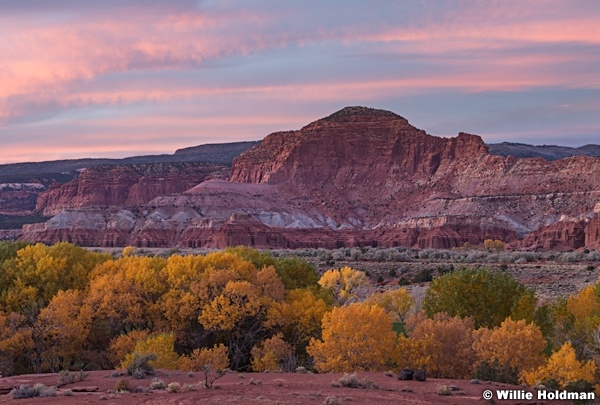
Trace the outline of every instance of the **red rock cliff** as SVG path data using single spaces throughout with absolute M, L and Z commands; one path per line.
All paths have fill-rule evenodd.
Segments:
M 208 178 L 222 178 L 227 176 L 228 167 L 201 163 L 158 163 L 152 164 L 105 166 L 97 166 L 86 170 L 76 179 L 68 183 L 53 187 L 39 196 L 35 208 L 47 215 L 54 215 L 66 209 L 101 206 L 135 206 L 142 205 L 160 195 L 183 192 Z
M 45 194 L 38 206 L 55 213 L 64 208 L 114 206 L 112 210 L 99 212 L 83 209 L 58 215 L 46 224 L 27 227 L 24 238 L 49 241 L 74 239 L 102 245 L 136 244 L 142 246 L 164 246 L 171 245 L 220 247 L 239 243 L 265 247 L 409 246 L 451 248 L 466 243 L 477 244 L 488 238 L 504 240 L 514 246 L 530 249 L 571 249 L 597 242 L 597 219 L 590 221 L 596 203 L 600 202 L 600 158 L 578 157 L 549 161 L 539 158 L 523 159 L 490 155 L 480 136 L 462 133 L 452 138 L 434 137 L 410 125 L 407 120 L 391 112 L 360 107 L 349 107 L 296 131 L 274 133 L 234 160 L 229 181 L 212 180 L 180 193 L 208 174 L 203 172 L 196 177 L 184 175 L 182 170 L 143 174 L 131 168 L 121 168 L 112 172 L 98 170 L 86 172 L 75 182 Z M 139 210 L 118 208 L 141 205 Z

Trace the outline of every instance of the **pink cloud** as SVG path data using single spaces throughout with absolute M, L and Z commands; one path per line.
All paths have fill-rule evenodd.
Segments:
M 402 43 L 404 50 L 416 51 L 424 55 L 464 49 L 473 49 L 497 46 L 498 40 L 600 43 L 600 27 L 595 16 L 577 19 L 569 17 L 540 21 L 521 21 L 533 14 L 532 7 L 510 5 L 492 7 L 479 3 L 478 7 L 461 9 L 461 13 L 450 13 L 440 21 L 423 21 L 423 25 L 414 24 L 403 27 L 392 27 L 384 24 L 380 29 L 367 32 L 362 24 L 313 30 L 309 27 L 304 31 L 281 31 L 274 35 L 268 27 L 279 23 L 277 13 L 241 11 L 213 13 L 158 9 L 137 10 L 135 15 L 102 15 L 90 20 L 71 19 L 66 22 L 24 25 L 9 24 L 0 47 L 4 62 L 0 67 L 0 101 L 4 105 L 0 112 L 0 119 L 23 113 L 10 107 L 10 97 L 28 96 L 53 98 L 56 103 L 69 106 L 78 101 L 84 103 L 107 103 L 187 97 L 224 93 L 275 93 L 301 87 L 301 94 L 320 94 L 320 89 L 330 87 L 321 97 L 328 98 L 334 92 L 354 93 L 375 86 L 374 93 L 379 94 L 382 87 L 409 89 L 423 86 L 464 87 L 467 91 L 512 89 L 527 86 L 547 85 L 564 86 L 568 80 L 550 72 L 533 76 L 526 68 L 560 61 L 562 56 L 549 54 L 533 57 L 513 56 L 499 62 L 498 67 L 484 66 L 491 73 L 475 75 L 475 80 L 441 72 L 434 78 L 421 75 L 404 80 L 374 81 L 367 78 L 363 83 L 304 84 L 300 83 L 282 87 L 174 89 L 142 90 L 133 88 L 109 89 L 105 94 L 76 94 L 78 84 L 114 73 L 151 70 L 192 69 L 205 62 L 233 55 L 245 55 L 292 44 L 300 45 L 322 41 Z M 511 77 L 504 77 L 501 67 L 514 66 Z
M 502 2 L 462 2 L 456 7 L 443 6 L 440 12 L 428 2 L 406 4 L 423 4 L 423 9 L 408 17 L 378 14 L 371 21 L 369 13 L 359 20 L 348 8 L 339 11 L 324 3 L 322 16 L 311 7 L 272 5 L 271 9 L 218 8 L 195 10 L 191 2 L 179 7 L 151 2 L 144 7 L 127 6 L 89 12 L 63 10 L 59 13 L 36 14 L 34 18 L 17 18 L 13 15 L 0 15 L 0 123 L 0 130 L 16 128 L 20 123 L 55 116 L 85 107 L 98 108 L 133 105 L 166 106 L 181 100 L 204 105 L 220 99 L 231 105 L 331 104 L 368 103 L 387 98 L 451 91 L 458 93 L 504 92 L 540 88 L 600 88 L 600 79 L 595 68 L 600 62 L 596 52 L 580 52 L 569 50 L 572 44 L 600 45 L 600 27 L 597 16 L 562 0 L 529 2 L 507 0 Z M 319 117 L 303 113 L 278 119 L 265 113 L 250 117 L 236 112 L 228 123 L 218 118 L 196 118 L 191 111 L 189 116 L 137 116 L 127 120 L 116 118 L 98 121 L 87 120 L 82 124 L 100 128 L 88 131 L 92 138 L 117 140 L 129 131 L 134 138 L 143 125 L 150 125 L 152 130 L 140 131 L 157 140 L 169 134 L 195 133 L 202 129 L 240 137 L 249 127 L 262 136 L 267 128 L 299 126 Z M 274 78 L 252 65 L 253 58 L 272 61 L 275 66 L 289 55 L 310 67 L 302 58 L 310 47 L 327 49 L 321 53 L 358 53 L 366 69 L 346 69 L 354 60 L 343 61 L 324 74 L 308 75 L 291 63 L 280 70 L 292 69 L 288 75 Z M 368 51 L 381 52 L 384 56 L 413 59 L 427 67 L 402 70 L 389 69 L 369 70 Z M 220 63 L 227 64 L 232 60 L 248 62 L 249 71 L 237 70 L 228 77 L 213 75 Z M 47 153 L 84 154 L 86 145 L 74 146 L 68 141 L 55 150 L 48 144 Z M 99 153 L 115 153 L 131 147 L 127 144 L 111 149 L 109 145 L 93 147 Z M 181 77 L 194 72 L 200 79 L 187 82 Z M 314 60 L 314 71 L 320 69 L 321 60 Z M 144 152 L 158 149 L 155 143 Z M 567 68 L 576 72 L 564 74 Z

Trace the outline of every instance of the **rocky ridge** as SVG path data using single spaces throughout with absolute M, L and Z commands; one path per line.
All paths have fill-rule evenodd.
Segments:
M 36 205 L 36 209 L 46 215 L 56 215 L 67 209 L 75 209 L 87 207 L 128 206 L 142 206 L 157 196 L 175 193 L 180 193 L 210 178 L 225 178 L 230 170 L 224 166 L 202 163 L 157 163 L 148 164 L 107 166 L 101 165 L 83 171 L 79 177 L 65 184 L 55 185 L 39 195 Z
M 103 171 L 114 177 L 116 173 L 129 171 L 134 179 L 138 175 L 137 171 L 149 170 L 153 167 L 160 171 L 164 171 L 170 166 L 184 168 L 186 163 L 194 164 L 200 162 L 223 166 L 230 166 L 234 157 L 259 143 L 258 141 L 214 144 L 206 144 L 177 150 L 174 154 L 135 156 L 120 159 L 100 158 L 90 158 L 36 162 L 0 164 L 0 228 L 20 229 L 23 223 L 38 222 L 45 221 L 44 211 L 51 215 L 58 213 L 63 209 L 94 205 L 95 201 L 98 205 L 141 204 L 162 193 L 183 191 L 182 185 L 192 187 L 195 183 L 189 179 L 169 191 L 169 186 L 154 184 L 141 184 L 133 187 L 141 187 L 141 192 L 148 191 L 148 195 L 137 201 L 124 202 L 118 197 L 114 203 L 110 198 L 115 198 L 114 191 L 104 190 L 107 196 L 101 196 L 91 189 L 77 191 L 71 188 L 79 188 L 77 181 L 71 181 L 78 178 L 81 173 L 89 169 L 96 173 Z M 135 190 L 127 191 L 132 184 L 124 178 L 128 175 L 123 174 L 119 179 L 125 183 L 119 186 L 115 184 L 113 188 L 121 188 L 120 193 L 129 193 L 133 196 L 139 193 Z M 184 172 L 179 169 L 174 169 L 181 171 L 176 177 L 185 178 Z M 64 183 L 68 183 L 62 190 L 56 191 Z M 82 199 L 89 199 L 87 203 L 81 204 Z M 105 204 L 100 202 L 104 199 L 111 200 Z M 171 178 L 165 181 L 175 180 L 173 171 Z M 83 197 L 87 193 L 95 194 L 93 196 Z M 76 198 L 72 205 L 69 198 Z M 44 193 L 48 188 L 52 188 L 49 193 Z M 153 180 L 149 177 L 145 183 Z
M 88 190 L 79 183 L 55 192 L 56 198 L 39 199 L 38 206 L 46 212 L 59 214 L 46 223 L 24 226 L 25 238 L 47 242 L 62 240 L 93 246 L 152 246 L 221 247 L 240 244 L 279 248 L 364 246 L 407 246 L 445 248 L 461 246 L 465 243 L 478 244 L 489 238 L 503 240 L 518 248 L 571 249 L 598 245 L 600 221 L 596 207 L 600 196 L 600 158 L 581 156 L 552 161 L 542 159 L 492 155 L 479 136 L 464 133 L 452 138 L 442 138 L 429 135 L 394 113 L 362 107 L 349 107 L 295 131 L 273 133 L 234 160 L 229 179 L 203 179 L 178 191 L 157 189 L 143 198 L 134 198 L 124 191 L 115 192 L 119 197 L 102 209 L 87 196 L 98 195 L 97 186 L 90 182 Z M 114 190 L 133 190 L 133 184 L 120 188 L 115 177 Z

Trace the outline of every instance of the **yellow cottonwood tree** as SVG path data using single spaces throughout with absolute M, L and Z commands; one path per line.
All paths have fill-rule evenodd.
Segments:
M 175 338 L 173 334 L 161 334 L 150 336 L 142 340 L 137 341 L 133 351 L 126 355 L 121 364 L 121 368 L 128 368 L 132 363 L 135 357 L 135 354 L 141 355 L 154 354 L 157 356 L 156 360 L 149 361 L 150 365 L 155 368 L 161 368 L 175 370 L 179 368 L 179 362 L 180 358 L 174 350 Z
M 320 286 L 331 291 L 332 292 L 337 303 L 341 305 L 352 301 L 357 298 L 357 294 L 361 287 L 368 285 L 368 280 L 364 272 L 352 269 L 349 267 L 345 267 L 336 270 L 334 269 L 326 271 L 322 276 L 319 281 Z
M 393 318 L 394 322 L 404 322 L 407 314 L 413 304 L 413 299 L 406 288 L 400 288 L 395 290 L 390 290 L 380 293 L 373 293 L 367 298 L 366 302 L 377 305 L 384 309 Z
M 344 307 L 336 307 L 330 312 L 325 314 L 322 321 L 322 340 L 312 338 L 307 353 L 313 357 L 315 366 L 320 372 L 341 372 L 379 370 L 387 369 L 390 365 L 396 343 L 396 334 L 392 328 L 392 321 L 389 315 L 380 307 L 361 303 L 354 303 Z
M 225 370 L 229 367 L 228 348 L 222 344 L 220 344 L 210 348 L 195 349 L 189 357 L 183 357 L 180 361 L 180 369 L 194 371 L 201 371 L 204 375 L 204 386 L 208 388 L 211 387 L 215 380 L 221 377 L 225 374 Z
M 500 366 L 513 368 L 520 372 L 529 371 L 538 367 L 544 363 L 543 351 L 547 344 L 539 328 L 533 323 L 528 323 L 524 320 L 514 321 L 508 317 L 500 326 L 493 329 L 481 328 L 475 332 L 475 339 L 473 345 L 479 359 L 490 363 L 497 362 Z
M 252 370 L 256 372 L 271 371 L 291 372 L 293 363 L 292 362 L 293 350 L 291 346 L 282 339 L 282 334 L 280 333 L 270 338 L 265 340 L 259 344 L 253 347 L 251 352 L 252 356 Z
M 48 306 L 40 311 L 37 323 L 47 322 L 51 326 L 43 338 L 46 353 L 45 356 L 52 371 L 56 372 L 68 368 L 74 363 L 81 360 L 81 349 L 85 344 L 90 330 L 92 315 L 90 308 L 83 305 L 84 293 L 78 290 L 69 290 L 67 291 L 59 291 L 50 302 Z
M 297 289 L 289 292 L 284 302 L 276 302 L 269 308 L 267 325 L 271 328 L 281 331 L 284 339 L 298 349 L 302 350 L 309 342 L 311 338 L 319 337 L 321 333 L 321 321 L 328 308 L 324 300 L 315 296 L 311 291 L 303 289 Z
M 473 370 L 475 363 L 475 353 L 473 349 L 473 321 L 469 318 L 451 317 L 444 313 L 437 313 L 433 319 L 419 317 L 419 321 L 410 332 L 408 342 L 400 340 L 398 351 L 398 359 L 397 363 L 400 368 L 408 367 L 423 368 L 432 376 L 438 378 L 468 378 Z
M 596 366 L 593 361 L 589 361 L 585 362 L 577 360 L 575 351 L 568 341 L 556 352 L 552 354 L 545 364 L 534 370 L 522 373 L 522 380 L 530 386 L 540 383 L 545 380 L 553 379 L 563 388 L 572 382 L 583 380 L 594 383 L 595 379 Z
M 0 372 L 4 375 L 10 375 L 14 373 L 17 365 L 17 359 L 32 350 L 33 344 L 30 331 L 26 327 L 26 321 L 24 316 L 15 312 L 8 314 L 0 311 Z
M 118 367 L 119 365 L 128 354 L 134 352 L 137 342 L 147 339 L 149 335 L 149 331 L 145 330 L 134 330 L 126 334 L 123 334 L 111 340 L 109 348 L 108 358 L 112 364 L 113 367 Z

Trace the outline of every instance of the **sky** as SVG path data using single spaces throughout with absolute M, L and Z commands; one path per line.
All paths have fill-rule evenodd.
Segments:
M 178 148 L 202 144 L 262 139 L 271 132 L 296 129 L 347 106 L 358 105 L 391 110 L 432 135 L 451 137 L 462 131 L 480 135 L 486 143 L 507 142 L 577 146 L 600 142 L 600 1 L 594 0 L 368 0 L 289 1 L 219 0 L 114 0 L 92 1 L 70 0 L 0 0 L 0 163 L 84 157 L 121 157 L 143 154 L 172 153 Z

